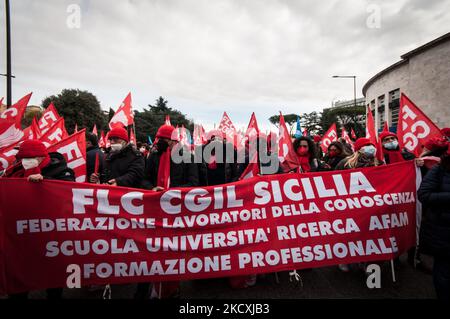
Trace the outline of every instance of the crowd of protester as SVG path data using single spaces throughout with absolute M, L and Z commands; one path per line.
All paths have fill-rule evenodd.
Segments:
M 326 152 L 322 152 L 320 145 L 321 137 L 301 137 L 293 140 L 293 146 L 297 156 L 299 165 L 295 172 L 302 173 L 350 169 L 392 164 L 404 161 L 414 160 L 417 166 L 422 170 L 423 181 L 418 192 L 418 198 L 422 203 L 423 217 L 419 245 L 408 252 L 408 263 L 421 270 L 421 254 L 431 254 L 434 258 L 433 278 L 438 298 L 450 299 L 450 208 L 450 129 L 443 129 L 441 137 L 432 139 L 424 146 L 422 154 L 418 157 L 400 148 L 398 138 L 395 133 L 383 131 L 379 137 L 382 145 L 383 161 L 376 156 L 379 148 L 366 138 L 358 138 L 352 146 L 341 139 L 329 145 Z M 126 129 L 118 127 L 111 130 L 109 135 L 110 149 L 99 149 L 97 136 L 90 133 L 86 134 L 87 156 L 87 171 L 88 181 L 92 183 L 139 188 L 156 191 L 162 191 L 168 188 L 218 185 L 237 181 L 250 163 L 251 158 L 247 151 L 241 162 L 237 161 L 237 149 L 218 131 L 212 131 L 208 135 L 206 144 L 192 149 L 180 146 L 174 134 L 175 128 L 169 125 L 163 125 L 158 130 L 155 143 L 151 145 L 139 143 L 135 145 L 131 144 Z M 63 156 L 57 153 L 48 153 L 44 145 L 35 139 L 22 143 L 16 157 L 22 164 L 17 171 L 13 171 L 11 177 L 26 177 L 32 182 L 38 182 L 44 179 L 74 181 L 73 171 L 67 167 Z M 273 150 L 273 137 L 260 134 L 257 151 L 261 164 L 260 174 L 273 174 L 288 173 L 277 163 L 278 158 Z M 165 298 L 176 297 L 179 292 L 180 282 L 171 282 L 157 283 L 138 283 L 135 297 L 139 299 L 150 297 Z M 255 285 L 257 275 L 228 278 L 232 288 L 243 289 Z M 198 150 L 201 154 L 207 148 L 212 149 L 210 157 L 199 162 L 194 160 L 194 155 Z M 48 298 L 61 298 L 62 289 L 48 291 Z M 181 158 L 189 157 L 191 161 L 176 162 L 171 155 L 175 150 Z M 343 272 L 350 271 L 362 265 L 338 265 Z M 254 141 L 248 139 L 244 147 L 248 150 Z M 231 155 L 220 161 L 221 155 L 230 153 L 231 148 Z M 27 294 L 10 296 L 26 298 Z M 262 161 L 262 154 L 270 161 Z

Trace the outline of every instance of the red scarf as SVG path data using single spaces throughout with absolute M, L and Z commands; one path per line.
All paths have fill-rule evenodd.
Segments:
M 47 166 L 50 162 L 51 160 L 49 156 L 48 156 L 44 158 L 44 160 L 38 165 L 40 166 L 31 169 L 25 170 L 22 166 L 22 169 L 21 169 L 15 173 L 12 174 L 12 177 L 23 177 L 27 178 L 32 175 L 39 174 L 41 174 L 41 170 Z
M 402 155 L 400 150 L 388 150 L 384 148 L 383 149 L 383 153 L 387 158 L 389 163 L 391 164 L 405 161 Z
M 157 184 L 157 186 L 162 187 L 165 189 L 168 189 L 170 185 L 170 176 L 171 152 L 170 148 L 167 148 L 161 155 L 158 169 Z
M 299 172 L 309 172 L 311 169 L 309 161 L 309 154 L 305 155 L 306 156 L 301 156 L 297 154 L 300 166 L 298 167 L 302 169 L 300 170 L 299 168 Z
M 211 156 L 211 161 L 208 165 L 208 167 L 210 170 L 214 170 L 218 168 L 217 167 L 216 156 L 214 155 Z

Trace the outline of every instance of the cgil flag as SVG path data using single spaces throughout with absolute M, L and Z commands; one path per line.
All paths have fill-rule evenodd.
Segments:
M 400 145 L 407 149 L 408 151 L 413 153 L 418 157 L 422 151 L 422 146 L 430 139 L 434 137 L 442 137 L 442 134 L 438 126 L 431 120 L 402 92 L 400 100 L 400 106 L 397 133 Z
M 3 111 L 0 115 L 0 150 L 7 147 L 12 145 L 21 140 L 25 135 L 21 128 L 21 122 L 25 111 L 32 94 L 32 92 L 21 99 L 16 103 L 7 109 Z
M 114 115 L 111 119 L 109 125 L 110 129 L 114 128 L 114 127 L 122 125 L 124 127 L 128 127 L 128 126 L 133 124 L 134 122 L 134 115 L 132 109 L 132 100 L 131 93 L 129 93 L 117 110 Z

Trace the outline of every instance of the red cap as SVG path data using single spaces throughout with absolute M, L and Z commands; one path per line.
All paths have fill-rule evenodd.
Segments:
M 448 141 L 444 138 L 436 137 L 432 137 L 434 138 L 430 138 L 425 144 L 425 148 L 431 151 L 437 150 L 441 150 L 447 147 L 448 145 Z
M 450 138 L 450 128 L 443 128 L 441 131 L 442 134 L 448 138 Z
M 112 129 L 111 130 L 108 134 L 108 139 L 114 138 L 118 138 L 123 140 L 127 142 L 129 141 L 128 133 L 126 129 L 122 127 L 116 127 Z
M 20 146 L 18 153 L 16 154 L 16 158 L 19 159 L 26 158 L 43 157 L 47 157 L 48 153 L 46 147 L 41 141 L 37 140 L 25 140 Z
M 169 139 L 176 140 L 176 137 L 174 136 L 172 137 L 173 134 L 176 128 L 170 125 L 164 124 L 158 130 L 156 136 L 156 138 L 165 138 Z
M 354 147 L 355 151 L 359 151 L 362 147 L 369 145 L 375 145 L 367 138 L 361 138 L 357 139 L 354 145 Z
M 382 131 L 379 135 L 379 139 L 381 142 L 387 137 L 392 136 L 398 139 L 397 135 L 395 133 L 387 131 Z

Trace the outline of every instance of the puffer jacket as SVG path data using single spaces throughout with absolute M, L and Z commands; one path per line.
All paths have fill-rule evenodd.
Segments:
M 430 240 L 429 244 L 433 255 L 443 258 L 450 259 L 450 172 L 445 170 L 439 165 L 431 169 L 424 178 L 418 192 L 418 198 L 423 204 L 427 206 L 427 217 L 430 228 L 429 237 L 430 235 Z
M 106 156 L 105 161 L 104 173 L 100 177 L 101 182 L 105 183 L 112 179 L 115 179 L 118 186 L 140 188 L 144 174 L 144 159 L 140 151 L 134 148 L 131 143 L 129 144 L 119 152 L 111 152 Z

